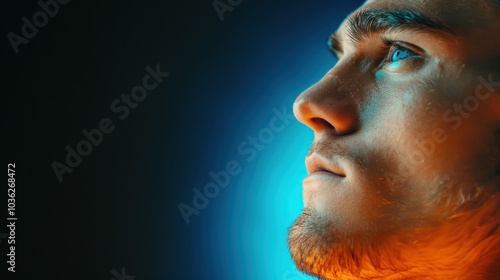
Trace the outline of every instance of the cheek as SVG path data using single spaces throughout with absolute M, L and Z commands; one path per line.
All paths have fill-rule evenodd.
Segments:
M 489 154 L 498 152 L 498 145 L 492 137 L 495 124 L 492 117 L 487 109 L 487 104 L 474 97 L 473 91 L 464 90 L 464 93 L 456 92 L 450 99 L 450 92 L 435 90 L 408 93 L 412 96 L 410 103 L 400 102 L 402 126 L 404 130 L 401 134 L 400 142 L 393 145 L 400 145 L 408 156 L 413 168 L 417 169 L 429 178 L 451 177 L 455 180 L 470 180 L 471 185 L 481 178 L 482 170 L 490 168 L 484 160 Z
M 498 171 L 499 146 L 493 132 L 495 124 L 491 122 L 492 116 L 488 114 L 487 106 L 478 102 L 469 94 L 451 94 L 447 91 L 429 87 L 424 83 L 413 83 L 391 90 L 386 90 L 384 96 L 380 95 L 369 102 L 363 118 L 365 131 L 362 145 L 366 148 L 371 179 L 386 182 L 386 188 L 393 191 L 401 186 L 413 186 L 426 195 L 437 190 L 439 185 L 449 181 L 462 182 L 471 186 Z
M 351 157 L 356 159 L 356 168 L 351 168 L 357 173 L 352 176 L 352 186 L 361 186 L 365 199 L 360 209 L 368 211 L 372 215 L 371 220 L 389 226 L 393 223 L 414 225 L 418 220 L 422 220 L 423 210 L 430 212 L 434 211 L 429 206 L 433 204 L 433 194 L 438 192 L 440 186 L 435 182 L 441 179 L 440 175 L 431 176 L 429 170 L 435 169 L 442 161 L 446 161 L 443 154 L 436 157 L 438 146 L 427 139 L 435 139 L 442 141 L 444 131 L 438 130 L 441 117 L 441 105 L 429 94 L 413 91 L 406 91 L 402 93 L 393 93 L 389 96 L 371 100 L 364 115 L 363 131 L 356 140 L 355 149 Z M 434 174 L 446 173 L 442 170 Z
M 435 98 L 436 94 L 432 91 L 424 91 L 408 86 L 403 90 L 391 90 L 377 101 L 372 100 L 367 107 L 367 112 L 371 112 L 369 118 L 364 118 L 365 123 L 364 144 L 381 158 L 385 158 L 393 171 L 403 168 L 418 171 L 424 163 L 429 163 L 437 160 L 433 155 L 436 151 L 436 144 L 445 142 L 447 136 L 442 125 L 442 113 L 445 106 Z

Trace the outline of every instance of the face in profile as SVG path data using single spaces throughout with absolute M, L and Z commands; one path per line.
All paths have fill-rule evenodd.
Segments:
M 492 0 L 470 0 L 466 1 L 370 0 L 347 18 L 329 40 L 329 47 L 339 62 L 316 84 L 298 96 L 294 105 L 295 117 L 314 131 L 314 141 L 306 160 L 308 175 L 303 182 L 304 210 L 290 229 L 288 241 L 291 254 L 298 268 L 312 275 L 326 279 L 499 279 L 500 275 L 500 99 L 500 4 Z

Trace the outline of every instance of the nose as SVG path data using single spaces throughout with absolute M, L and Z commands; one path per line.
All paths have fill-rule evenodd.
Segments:
M 356 87 L 351 79 L 344 80 L 341 76 L 330 73 L 325 76 L 316 84 L 298 96 L 294 103 L 293 108 L 294 114 L 297 119 L 312 129 L 316 133 L 324 131 L 333 131 L 338 135 L 343 135 L 351 133 L 355 131 L 358 125 L 357 107 L 354 99 L 356 98 Z

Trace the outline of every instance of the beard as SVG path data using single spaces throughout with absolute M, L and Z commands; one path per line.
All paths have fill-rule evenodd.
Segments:
M 397 262 L 399 258 L 398 252 L 390 248 L 384 248 L 388 238 L 381 239 L 380 233 L 376 230 L 367 230 L 363 232 L 351 232 L 349 233 L 339 229 L 329 218 L 313 210 L 306 208 L 303 212 L 297 219 L 289 231 L 288 240 L 289 249 L 293 259 L 298 269 L 317 277 L 330 277 L 327 279 L 348 279 L 349 276 L 356 277 L 360 277 L 368 267 L 381 269 L 381 260 L 387 259 L 387 255 L 390 255 L 390 259 Z
M 453 279 L 452 274 L 461 269 L 471 270 L 472 279 L 481 279 L 474 276 L 491 269 L 492 264 L 484 260 L 497 259 L 500 254 L 500 204 L 498 193 L 478 192 L 467 200 L 450 195 L 436 201 L 431 215 L 424 217 L 420 215 L 410 215 L 405 219 L 391 219 L 390 214 L 377 221 L 367 222 L 365 226 L 354 230 L 346 228 L 345 224 L 338 224 L 332 216 L 306 207 L 290 229 L 287 241 L 291 255 L 298 269 L 314 276 L 327 279 L 433 279 L 430 275 L 435 275 L 436 271 L 443 271 L 439 279 Z

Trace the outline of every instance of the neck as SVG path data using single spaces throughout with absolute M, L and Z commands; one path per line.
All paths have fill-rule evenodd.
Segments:
M 414 238 L 410 244 L 406 243 L 402 259 L 413 268 L 407 271 L 408 279 L 461 279 L 465 280 L 498 279 L 500 275 L 500 269 L 498 265 L 500 261 L 500 200 L 494 196 L 485 203 L 472 211 L 465 210 L 462 215 L 457 215 L 449 219 L 440 226 L 439 230 L 423 230 L 419 238 Z
M 335 279 L 341 275 L 340 279 L 383 279 L 387 280 L 434 279 L 484 280 L 499 279 L 500 275 L 500 231 L 500 200 L 494 196 L 483 204 L 469 211 L 465 210 L 459 215 L 455 215 L 439 225 L 439 229 L 433 228 L 419 230 L 418 235 L 402 242 L 400 237 L 394 235 L 388 243 L 398 247 L 398 253 L 388 253 L 375 265 L 369 255 L 361 261 L 365 264 L 355 276 L 349 273 L 342 275 L 338 274 L 326 276 L 326 279 Z M 372 252 L 376 254 L 385 249 L 380 247 L 380 251 Z

